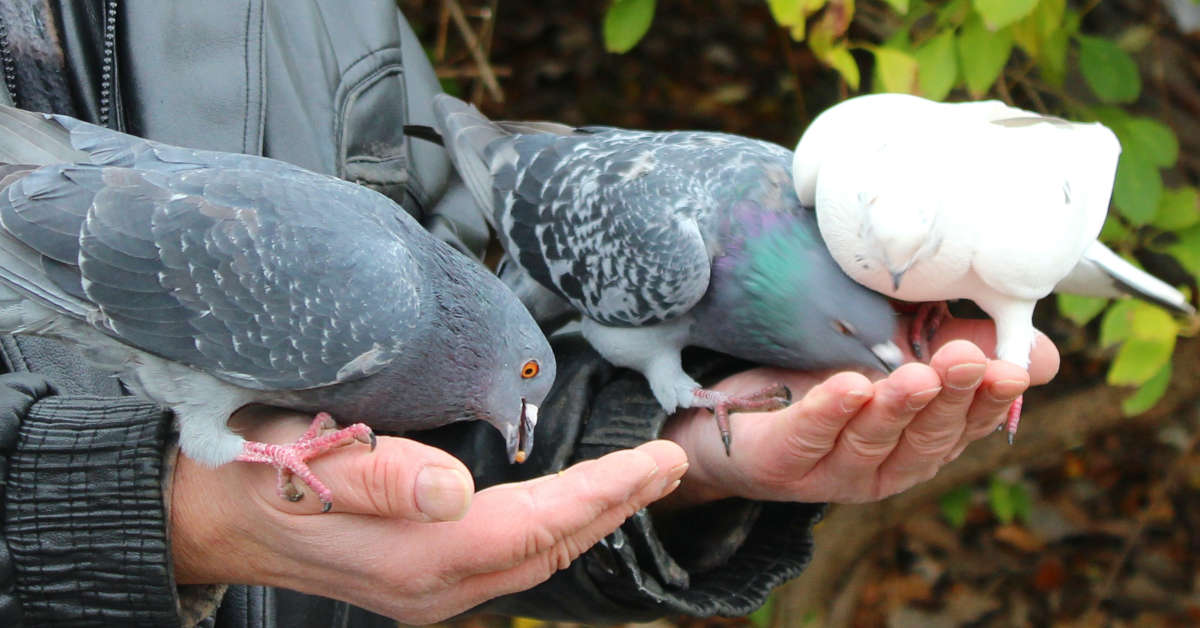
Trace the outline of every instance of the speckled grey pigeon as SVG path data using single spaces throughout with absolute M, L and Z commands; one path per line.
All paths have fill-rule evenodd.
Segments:
M 742 398 L 704 389 L 681 369 L 681 349 L 694 344 L 766 365 L 803 369 L 859 365 L 891 370 L 902 356 L 890 339 L 896 327 L 889 302 L 850 280 L 837 266 L 820 238 L 813 211 L 800 205 L 792 186 L 790 151 L 773 144 L 732 135 L 707 132 L 649 132 L 597 127 L 576 129 L 557 124 L 492 122 L 461 100 L 441 94 L 434 99 L 435 118 L 454 165 L 496 227 L 502 244 L 516 265 L 583 314 L 582 333 L 609 362 L 643 372 L 658 402 L 670 412 L 678 407 L 708 407 L 714 411 L 727 451 L 730 443 L 729 411 L 774 409 L 787 404 L 791 394 L 778 384 Z
M 329 509 L 331 493 L 308 469 L 305 460 L 353 439 L 374 443 L 371 428 L 392 432 L 429 428 L 465 418 L 487 420 L 505 436 L 510 459 L 521 461 L 530 449 L 538 409 L 555 376 L 555 361 L 549 345 L 524 307 L 488 270 L 430 236 L 396 204 L 370 189 L 272 159 L 167 146 L 60 116 L 46 116 L 3 107 L 0 118 L 0 331 L 54 336 L 80 343 L 91 359 L 118 372 L 130 388 L 175 410 L 183 452 L 209 466 L 240 460 L 269 463 L 280 470 L 280 494 L 295 500 L 303 494 L 290 482 L 293 474 L 305 481 Z M 252 402 L 318 413 L 307 435 L 289 447 L 245 441 L 225 425 L 232 412 Z M 327 413 L 363 422 L 336 432 Z

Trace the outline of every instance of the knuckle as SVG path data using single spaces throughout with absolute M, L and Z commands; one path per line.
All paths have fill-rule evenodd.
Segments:
M 924 457 L 945 454 L 958 441 L 960 430 L 937 430 L 933 431 L 919 430 L 904 430 L 903 437 L 906 444 L 916 455 Z
M 398 485 L 400 478 L 406 477 L 407 471 L 402 463 L 393 457 L 382 455 L 370 456 L 370 462 L 359 466 L 360 472 L 359 484 L 363 489 L 365 497 L 373 510 L 384 515 L 397 515 L 416 510 L 411 495 L 407 497 L 401 495 L 402 487 Z

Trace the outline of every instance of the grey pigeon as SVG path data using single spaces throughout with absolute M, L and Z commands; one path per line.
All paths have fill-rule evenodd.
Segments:
M 183 452 L 209 466 L 244 460 L 269 463 L 280 470 L 280 492 L 292 500 L 303 495 L 291 482 L 293 473 L 308 483 L 328 510 L 332 495 L 308 469 L 305 460 L 353 439 L 374 442 L 370 428 L 390 432 L 430 428 L 463 419 L 482 419 L 494 425 L 506 439 L 509 458 L 520 462 L 531 448 L 538 408 L 555 378 L 555 360 L 548 343 L 522 304 L 485 268 L 432 237 L 394 202 L 367 188 L 275 160 L 245 155 L 186 149 L 140 139 L 63 116 L 38 114 L 2 107 L 0 119 L 0 332 L 54 336 L 81 344 L 91 359 L 117 372 L 131 389 L 175 410 Z M 246 441 L 226 426 L 231 413 L 248 404 L 263 404 L 319 413 L 306 436 L 288 448 Z M 331 434 L 327 413 L 362 423 Z
M 669 412 L 679 407 L 713 408 L 727 452 L 730 444 L 729 411 L 774 409 L 788 404 L 791 394 L 780 385 L 741 398 L 701 388 L 680 366 L 684 346 L 704 347 L 766 365 L 802 369 L 863 365 L 890 371 L 901 361 L 900 351 L 890 340 L 896 328 L 889 301 L 851 281 L 832 259 L 819 234 L 814 213 L 799 203 L 790 176 L 792 154 L 781 146 L 737 136 L 710 132 L 650 132 L 596 127 L 577 129 L 551 123 L 492 122 L 463 101 L 441 94 L 434 99 L 435 119 L 457 170 L 492 221 L 509 256 L 528 276 L 582 313 L 582 334 L 609 362 L 643 372 L 657 401 Z

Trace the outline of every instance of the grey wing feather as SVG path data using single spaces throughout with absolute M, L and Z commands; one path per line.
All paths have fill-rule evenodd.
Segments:
M 563 125 L 493 123 L 468 104 L 443 94 L 434 100 L 435 116 L 455 166 L 496 229 L 508 253 L 530 276 L 593 319 L 612 325 L 643 325 L 671 319 L 689 310 L 706 293 L 711 259 L 699 223 L 705 211 L 706 191 L 689 187 L 688 163 L 658 164 L 652 134 L 598 129 L 596 133 L 575 131 Z M 685 152 L 688 147 L 676 146 L 671 152 Z
M 203 164 L 209 154 L 228 168 L 242 163 L 238 156 L 166 147 L 94 127 L 84 144 L 111 163 L 136 164 L 139 169 L 84 164 L 52 166 L 33 171 L 0 193 L 0 277 L 31 297 L 142 350 L 204 370 L 233 383 L 259 389 L 297 389 L 321 386 L 366 376 L 381 369 L 402 350 L 420 311 L 421 274 L 405 243 L 419 228 L 383 197 L 361 187 L 249 156 L 247 169 L 212 168 Z M 32 177 L 34 194 L 24 196 L 21 184 Z M 160 159 L 159 152 L 178 159 L 172 163 Z

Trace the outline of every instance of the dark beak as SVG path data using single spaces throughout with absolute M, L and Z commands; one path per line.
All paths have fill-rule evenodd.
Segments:
M 897 345 L 889 341 L 870 347 L 870 351 L 877 359 L 882 370 L 886 373 L 891 373 L 903 363 L 903 354 Z
M 891 275 L 894 291 L 898 291 L 901 283 L 902 278 L 905 273 L 907 269 L 896 272 L 892 272 Z
M 523 463 L 528 457 L 532 449 L 535 429 L 538 417 L 538 406 L 528 403 L 522 398 L 522 408 L 519 426 L 507 435 L 507 446 L 510 463 Z

